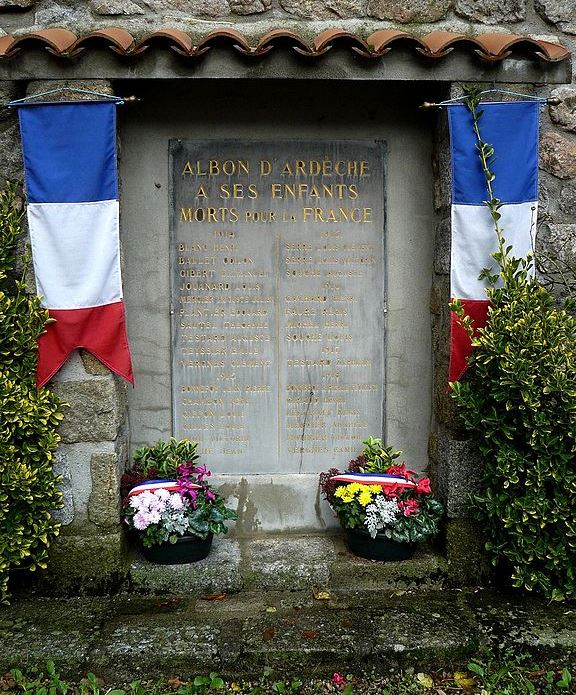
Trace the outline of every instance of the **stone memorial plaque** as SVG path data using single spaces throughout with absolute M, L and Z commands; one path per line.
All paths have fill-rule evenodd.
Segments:
M 385 308 L 383 151 L 379 143 L 347 141 L 330 142 L 272 141 L 259 142 L 170 140 L 171 208 L 172 380 L 174 436 L 199 441 L 203 461 L 217 473 L 310 473 L 345 464 L 361 452 L 363 439 L 383 432 L 384 392 L 384 318 Z

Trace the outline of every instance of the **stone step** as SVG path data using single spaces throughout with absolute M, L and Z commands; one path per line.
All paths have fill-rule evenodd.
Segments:
M 204 560 L 192 564 L 176 565 L 161 565 L 150 563 L 140 556 L 135 557 L 130 569 L 129 586 L 131 591 L 144 594 L 187 595 L 234 593 L 241 591 L 290 591 L 320 589 L 335 590 L 374 590 L 418 588 L 439 589 L 446 585 L 448 580 L 447 562 L 427 546 L 419 549 L 413 559 L 394 562 L 376 562 L 356 557 L 349 552 L 340 534 L 273 536 L 246 538 L 219 537 L 215 539 L 210 555 Z
M 576 626 L 568 606 L 483 591 L 451 590 L 434 591 L 408 590 L 404 591 L 333 592 L 328 599 L 317 600 L 312 592 L 241 592 L 220 598 L 158 597 L 127 595 L 71 599 L 37 598 L 20 599 L 0 611 L 0 674 L 16 666 L 28 672 L 33 666 L 45 669 L 45 661 L 52 658 L 63 677 L 78 679 L 90 671 L 116 685 L 136 679 L 178 676 L 185 679 L 215 671 L 228 678 L 259 677 L 267 666 L 280 676 L 325 677 L 336 671 L 358 675 L 364 672 L 387 673 L 393 668 L 437 669 L 464 666 L 485 648 L 532 655 L 535 664 L 576 653 Z

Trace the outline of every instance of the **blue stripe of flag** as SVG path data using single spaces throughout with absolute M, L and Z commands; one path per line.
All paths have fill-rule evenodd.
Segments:
M 482 140 L 494 146 L 495 156 L 491 168 L 496 176 L 493 186 L 495 196 L 505 203 L 513 204 L 538 200 L 538 148 L 539 102 L 509 102 L 480 104 L 479 109 L 483 111 L 479 124 Z M 481 205 L 487 198 L 486 180 L 479 159 L 471 114 L 465 104 L 450 105 L 448 110 L 451 138 L 452 162 L 452 204 Z
M 118 188 L 116 158 L 116 103 L 95 101 L 70 104 L 37 104 L 23 105 L 18 108 L 22 137 L 28 203 L 60 202 L 65 203 L 113 200 L 118 198 Z

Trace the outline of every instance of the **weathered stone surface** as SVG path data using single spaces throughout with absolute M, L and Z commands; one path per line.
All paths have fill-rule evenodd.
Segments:
M 120 475 L 118 458 L 117 454 L 102 453 L 92 455 L 90 464 L 92 485 L 88 506 L 88 516 L 91 522 L 103 528 L 117 528 L 120 522 L 120 498 L 119 494 L 120 482 Z
M 445 17 L 452 4 L 452 0 L 415 0 L 411 2 L 410 0 L 369 0 L 368 7 L 368 14 L 379 19 L 399 22 L 403 23 L 414 22 L 433 22 Z
M 194 595 L 236 592 L 242 590 L 243 580 L 240 572 L 241 560 L 240 547 L 237 541 L 226 538 L 215 538 L 210 554 L 206 559 L 195 563 L 179 565 L 159 565 L 150 563 L 141 558 L 132 563 L 130 571 L 131 585 L 135 591 L 150 594 Z
M 74 595 L 82 592 L 93 593 L 112 589 L 122 581 L 127 573 L 125 540 L 122 532 L 119 530 L 113 533 L 108 533 L 92 536 L 62 535 L 55 539 L 50 549 L 50 556 L 48 574 L 42 577 L 43 587 L 50 593 L 61 595 Z
M 23 165 L 18 124 L 14 119 L 2 126 L 0 133 L 0 151 L 2 155 L 0 162 L 0 181 L 13 180 L 23 180 Z
M 246 577 L 246 585 L 263 590 L 282 590 L 289 586 L 292 591 L 313 586 L 327 586 L 330 575 L 330 564 L 335 560 L 335 551 L 333 545 L 325 542 L 322 538 L 304 536 L 300 538 L 270 539 L 254 540 L 250 545 L 250 564 L 251 576 Z
M 53 471 L 55 476 L 61 476 L 62 480 L 59 486 L 63 496 L 62 502 L 64 506 L 60 509 L 54 510 L 53 515 L 55 519 L 65 526 L 71 523 L 74 518 L 74 503 L 72 489 L 72 482 L 71 473 L 66 452 L 61 449 L 58 449 L 55 456 L 55 461 Z
M 525 0 L 457 0 L 455 8 L 456 14 L 466 19 L 484 24 L 494 24 L 518 22 L 524 20 L 526 16 L 526 7 Z
M 436 224 L 436 231 L 434 251 L 434 272 L 438 274 L 445 275 L 450 272 L 451 252 L 451 220 L 447 218 Z
M 435 211 L 438 211 L 449 207 L 451 202 L 451 172 L 449 148 L 448 142 L 446 139 L 442 144 L 438 145 L 432 161 L 433 183 L 433 198 Z
M 247 15 L 261 13 L 269 10 L 272 6 L 272 0 L 230 0 L 230 7 L 233 13 L 240 15 Z
M 152 624 L 147 615 L 132 615 L 126 614 L 118 616 L 104 627 L 103 632 L 104 639 L 95 647 L 91 655 L 91 663 L 96 672 L 126 680 L 132 680 L 131 674 L 156 673 L 159 677 L 162 673 L 164 655 L 170 654 L 169 672 L 191 678 L 194 674 L 205 672 L 205 666 L 208 662 L 215 667 L 209 670 L 219 670 L 218 639 L 220 635 L 220 628 L 207 620 L 189 619 L 180 620 L 169 612 L 165 615 L 159 610 Z M 113 673 L 110 669 L 111 664 L 115 664 Z
M 281 7 L 291 14 L 302 18 L 311 19 L 328 19 L 336 17 L 344 18 L 361 17 L 366 15 L 367 5 L 367 0 L 280 0 Z
M 551 98 L 560 99 L 560 104 L 549 107 L 550 119 L 565 130 L 572 132 L 576 132 L 576 89 L 572 87 L 562 86 L 551 93 Z M 574 11 L 576 12 L 576 6 Z
M 110 375 L 110 370 L 88 351 L 84 350 L 80 350 L 80 354 L 84 368 L 88 374 L 92 375 L 101 376 Z
M 568 215 L 572 215 L 576 216 L 576 183 L 562 188 L 559 200 L 559 206 L 561 211 Z
M 55 392 L 70 406 L 67 410 L 64 419 L 61 424 L 60 431 L 63 443 L 71 443 L 83 441 L 112 441 L 116 439 L 120 425 L 123 420 L 124 412 L 122 395 L 113 378 L 95 378 L 83 381 L 56 382 L 53 387 Z
M 107 16 L 131 16 L 144 14 L 145 12 L 140 6 L 130 0 L 93 0 L 92 5 L 93 9 L 96 14 Z
M 228 15 L 230 12 L 230 7 L 227 0 L 147 0 L 147 5 L 153 10 L 164 15 L 176 12 L 183 13 L 189 16 L 208 17 L 216 18 Z
M 538 239 L 538 245 L 543 251 L 545 257 L 553 259 L 555 263 L 572 268 L 576 268 L 576 224 L 556 224 L 550 223 L 542 226 L 539 232 Z M 543 263 L 544 267 L 549 267 L 544 258 Z
M 576 0 L 535 0 L 535 9 L 544 19 L 554 24 L 559 24 L 562 29 L 568 33 L 576 33 Z
M 449 519 L 446 524 L 446 552 L 448 563 L 448 571 L 452 580 L 457 584 L 479 585 L 489 572 L 483 545 L 484 541 L 481 527 L 477 521 L 472 519 Z
M 89 7 L 83 3 L 71 3 L 69 4 L 53 2 L 41 3 L 36 12 L 36 25 L 43 27 L 56 25 L 73 28 L 77 32 L 80 27 L 88 27 L 93 21 Z
M 469 495 L 474 493 L 479 487 L 483 466 L 476 446 L 469 440 L 461 441 L 454 439 L 447 431 L 441 431 L 438 442 L 438 463 L 439 493 L 444 504 L 446 513 L 449 518 L 469 518 L 471 514 Z
M 33 7 L 37 4 L 37 0 L 0 0 L 0 11 L 11 10 L 23 10 L 28 9 Z
M 425 546 L 420 546 L 412 559 L 392 562 L 376 562 L 357 557 L 350 553 L 342 540 L 337 547 L 337 560 L 331 565 L 329 589 L 345 591 L 352 587 L 356 590 L 414 589 L 433 588 L 442 588 L 447 578 L 447 566 L 445 560 Z
M 84 662 L 90 652 L 91 644 L 95 636 L 94 628 L 110 613 L 108 601 L 83 597 L 60 602 L 49 598 L 37 598 L 19 601 L 8 607 L 3 607 L 0 623 L 0 632 L 2 644 L 2 664 L 17 666 L 23 669 L 36 664 L 45 666 L 46 660 L 53 659 L 58 665 L 59 673 L 81 674 Z
M 546 171 L 561 179 L 568 179 L 576 177 L 576 144 L 560 134 L 549 131 L 542 136 L 540 144 L 540 167 Z

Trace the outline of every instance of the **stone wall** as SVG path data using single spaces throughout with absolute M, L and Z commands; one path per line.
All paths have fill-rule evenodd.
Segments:
M 119 26 L 141 35 L 165 25 L 203 34 L 215 26 L 249 26 L 252 33 L 265 33 L 269 28 L 290 26 L 305 35 L 330 25 L 367 33 L 377 27 L 397 27 L 425 33 L 436 29 L 467 32 L 507 31 L 561 42 L 572 50 L 576 48 L 576 0 L 93 0 L 81 3 L 71 0 L 0 0 L 0 26 L 7 34 L 49 27 L 68 27 L 78 34 L 105 25 Z M 59 450 L 57 470 L 63 475 L 66 507 L 59 513 L 65 529 L 52 551 L 52 571 L 61 590 L 70 591 L 81 583 L 92 589 L 103 588 L 124 574 L 124 555 L 119 524 L 118 478 L 126 462 L 128 448 L 124 386 L 89 355 L 75 356 L 56 378 L 54 387 L 70 405 L 62 430 L 63 443 Z M 448 356 L 448 308 L 450 249 L 450 194 L 448 137 L 444 113 L 439 114 L 433 165 L 436 242 L 431 309 L 435 384 L 430 456 L 438 489 L 447 506 L 446 548 L 453 575 L 459 582 L 476 578 L 481 560 L 478 531 L 469 515 L 465 496 L 477 483 L 480 464 L 461 430 L 446 389 Z M 557 98 L 560 104 L 545 109 L 542 115 L 540 163 L 541 171 L 541 195 L 537 250 L 555 256 L 569 267 L 576 263 L 576 82 L 553 88 L 514 84 L 514 89 Z M 0 147 L 3 153 L 0 175 L 5 178 L 22 178 L 22 166 L 15 114 L 4 110 L 0 114 Z M 0 95 L 3 101 L 25 94 L 27 84 L 20 82 L 1 82 Z M 450 93 L 457 94 L 460 87 L 453 83 Z
M 286 18 L 306 20 L 374 19 L 404 25 L 415 23 L 464 22 L 470 28 L 506 26 L 521 34 L 528 30 L 572 36 L 576 34 L 576 7 L 573 0 L 246 0 L 88 0 L 82 3 L 71 0 L 0 0 L 0 10 L 7 19 L 3 23 L 4 27 L 21 28 L 36 25 L 40 27 L 64 25 L 87 28 L 103 21 L 120 25 L 140 26 L 142 30 L 167 19 L 192 22 L 196 19 L 214 19 L 232 22 L 247 15 L 277 21 Z

